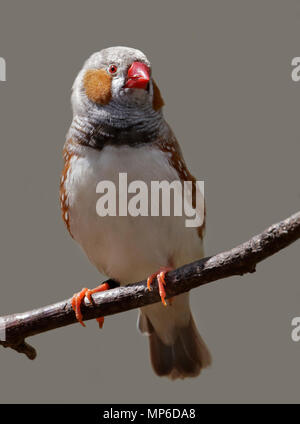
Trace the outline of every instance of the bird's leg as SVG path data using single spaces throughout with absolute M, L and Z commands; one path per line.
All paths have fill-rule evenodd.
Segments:
M 81 325 L 85 327 L 83 320 L 81 309 L 81 305 L 84 298 L 87 297 L 92 304 L 92 294 L 108 290 L 119 286 L 119 283 L 111 279 L 92 289 L 84 288 L 79 292 L 73 295 L 71 303 L 77 319 Z M 104 323 L 104 317 L 95 318 L 98 323 L 100 328 L 102 328 Z
M 165 278 L 166 273 L 174 269 L 170 267 L 163 267 L 159 269 L 159 271 L 149 276 L 147 280 L 147 287 L 150 292 L 152 290 L 151 285 L 152 284 L 154 279 L 157 278 L 159 290 L 159 295 L 160 293 L 161 300 L 165 307 L 167 304 L 165 300 L 166 293 L 164 287 L 166 285 Z M 169 303 L 171 304 L 173 299 L 169 299 Z

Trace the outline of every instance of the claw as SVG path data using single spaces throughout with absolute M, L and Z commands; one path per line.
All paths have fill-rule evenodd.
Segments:
M 148 277 L 147 282 L 147 289 L 152 292 L 152 288 L 151 286 L 153 282 L 154 278 L 157 278 L 159 290 L 159 295 L 160 293 L 161 300 L 165 307 L 166 305 L 167 307 L 166 299 L 165 301 L 166 293 L 164 287 L 166 285 L 165 278 L 166 273 L 172 270 L 172 268 L 170 267 L 162 267 L 158 272 L 153 274 Z
M 98 321 L 99 327 L 101 330 L 103 327 L 104 321 L 104 317 L 98 317 L 100 318 L 96 318 L 97 323 Z
M 87 288 L 83 288 L 80 292 L 74 294 L 71 301 L 73 310 L 74 310 L 76 317 L 76 318 L 83 327 L 85 327 L 85 324 L 84 324 L 82 315 L 81 310 L 81 304 L 83 300 L 88 289 Z
M 82 326 L 85 327 L 85 323 L 83 322 L 83 318 L 81 310 L 81 305 L 83 301 L 83 300 L 86 296 L 91 303 L 92 303 L 92 294 L 99 292 L 101 292 L 109 289 L 110 287 L 108 283 L 106 282 L 97 287 L 93 289 L 84 288 L 79 292 L 74 294 L 71 301 L 72 307 L 75 313 L 77 319 Z M 103 326 L 104 321 L 104 317 L 101 317 L 96 319 L 99 324 L 99 327 L 102 328 Z
M 164 287 L 166 284 L 165 280 L 165 276 L 166 272 L 163 271 L 159 273 L 157 277 L 159 289 L 159 295 L 160 293 L 161 300 L 165 307 L 167 304 L 165 300 L 166 294 Z

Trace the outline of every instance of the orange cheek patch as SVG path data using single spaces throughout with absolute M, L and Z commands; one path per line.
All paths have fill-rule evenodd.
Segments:
M 164 106 L 164 101 L 162 97 L 159 89 L 154 80 L 152 80 L 153 84 L 153 108 L 156 112 Z
M 97 70 L 88 70 L 84 77 L 84 87 L 87 95 L 90 100 L 98 104 L 107 105 L 111 99 L 111 77 L 105 70 L 101 69 Z

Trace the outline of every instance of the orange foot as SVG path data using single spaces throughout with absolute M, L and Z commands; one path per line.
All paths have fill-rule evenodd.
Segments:
M 72 307 L 75 313 L 77 320 L 79 321 L 81 325 L 85 327 L 81 311 L 81 306 L 82 302 L 85 297 L 85 295 L 92 304 L 92 294 L 99 292 L 100 292 L 117 287 L 119 284 L 117 283 L 113 280 L 108 280 L 108 281 L 91 290 L 87 288 L 83 288 L 80 292 L 74 294 L 71 301 Z M 100 317 L 95 319 L 98 323 L 100 328 L 102 328 L 104 323 L 104 317 Z
M 152 290 L 151 285 L 152 284 L 154 279 L 157 278 L 159 290 L 159 292 L 162 302 L 164 306 L 168 306 L 165 300 L 166 294 L 164 287 L 166 285 L 165 278 L 166 273 L 172 270 L 172 268 L 170 267 L 161 267 L 159 271 L 149 276 L 147 280 L 147 287 L 150 292 Z M 169 299 L 169 303 L 171 304 L 173 299 Z

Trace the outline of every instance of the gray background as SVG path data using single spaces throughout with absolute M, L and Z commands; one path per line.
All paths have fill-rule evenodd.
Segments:
M 104 1 L 22 2 L 1 0 L 0 31 L 0 55 L 7 60 L 7 82 L 0 85 L 1 129 L 0 180 L 1 206 L 1 315 L 31 309 L 69 297 L 83 286 L 93 287 L 102 280 L 80 249 L 69 236 L 60 217 L 58 190 L 62 161 L 61 155 L 65 134 L 71 121 L 70 90 L 74 79 L 86 58 L 93 52 L 112 45 L 126 45 L 142 49 L 152 61 L 154 74 L 166 103 L 165 114 L 181 143 L 187 163 L 199 180 L 204 179 L 208 211 L 206 253 L 213 254 L 238 244 L 266 227 L 298 210 L 300 201 L 299 172 L 299 101 L 300 85 L 291 80 L 291 58 L 300 55 L 300 1 L 214 1 Z M 149 361 L 147 340 L 136 332 L 137 310 L 106 318 L 103 332 L 99 331 L 95 322 L 89 321 L 85 330 L 78 324 L 34 337 L 31 341 L 39 351 L 34 362 L 10 350 L 0 349 L 0 402 L 225 402 L 299 402 L 300 344 L 291 340 L 291 319 L 300 315 L 299 247 L 297 243 L 261 264 L 254 275 L 227 279 L 193 291 L 191 301 L 196 321 L 213 355 L 213 366 L 196 379 L 172 382 L 154 376 Z

